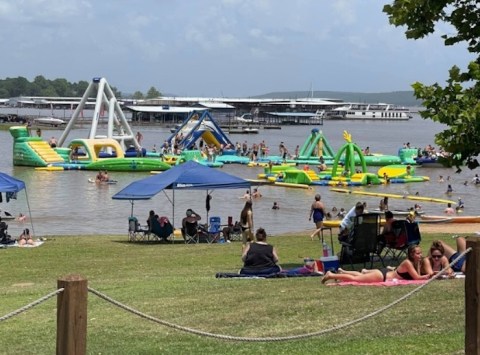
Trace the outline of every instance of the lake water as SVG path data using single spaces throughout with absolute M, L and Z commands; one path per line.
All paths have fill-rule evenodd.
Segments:
M 87 181 L 95 176 L 95 172 L 79 171 L 45 172 L 29 167 L 14 167 L 12 163 L 12 138 L 8 131 L 0 131 L 1 171 L 25 181 L 28 193 L 20 192 L 16 201 L 12 200 L 7 204 L 4 198 L 0 208 L 16 214 L 28 212 L 27 195 L 36 236 L 65 235 L 126 234 L 131 205 L 128 201 L 111 200 L 113 195 L 134 180 L 148 177 L 149 173 L 110 173 L 110 178 L 118 180 L 118 184 L 98 186 Z M 358 201 L 366 201 L 370 208 L 377 208 L 380 197 L 371 197 L 330 192 L 328 187 L 316 186 L 312 190 L 266 186 L 260 186 L 262 198 L 254 201 L 254 213 L 255 227 L 265 227 L 268 233 L 273 235 L 282 233 L 312 229 L 313 223 L 308 221 L 309 209 L 316 193 L 320 193 L 327 209 L 344 207 L 348 209 Z M 372 153 L 396 154 L 399 147 L 407 142 L 418 148 L 434 143 L 434 134 L 444 129 L 441 125 L 415 117 L 407 122 L 337 121 L 325 121 L 323 126 L 319 126 L 334 149 L 338 149 L 344 144 L 343 135 L 344 129 L 352 134 L 352 139 L 362 148 L 369 146 Z M 430 177 L 430 182 L 363 187 L 368 191 L 383 193 L 417 193 L 424 196 L 456 200 L 460 196 L 466 205 L 465 215 L 480 215 L 480 204 L 476 203 L 477 188 L 473 185 L 464 186 L 463 181 L 472 179 L 474 172 L 465 168 L 459 175 L 452 169 L 416 167 L 416 174 Z M 157 194 L 152 200 L 135 202 L 134 213 L 143 224 L 150 209 L 154 209 L 158 214 L 170 217 L 178 228 L 187 208 L 193 209 L 206 219 L 205 191 L 177 192 L 175 196 L 175 208 L 173 213 L 170 201 L 172 197 L 171 190 Z M 279 142 L 283 141 L 292 153 L 297 144 L 301 146 L 314 126 L 291 126 L 276 130 L 262 130 L 256 135 L 230 135 L 233 142 L 246 140 L 250 144 L 264 140 L 269 145 L 271 154 L 277 155 Z M 245 202 L 241 197 L 244 190 L 215 190 L 212 194 L 210 216 L 220 215 L 224 224 L 231 215 L 236 221 Z M 155 144 L 159 146 L 171 134 L 167 128 L 145 126 L 134 130 L 141 130 L 144 137 L 143 145 L 149 150 Z M 224 165 L 223 171 L 245 178 L 255 178 L 263 169 L 251 168 L 241 165 Z M 390 209 L 405 209 L 414 205 L 414 201 L 399 199 L 390 199 Z M 424 202 L 422 208 L 431 214 L 442 214 L 446 205 Z M 85 138 L 88 134 L 87 128 L 72 130 L 68 141 L 75 138 Z M 16 237 L 25 226 L 13 221 L 9 223 L 9 232 Z M 43 129 L 43 137 L 60 136 L 62 131 Z M 449 198 L 446 194 L 447 184 L 451 184 L 454 192 Z M 439 175 L 450 176 L 450 181 L 438 182 Z M 271 210 L 274 201 L 280 205 L 280 210 Z M 371 171 L 377 171 L 378 167 L 371 167 Z

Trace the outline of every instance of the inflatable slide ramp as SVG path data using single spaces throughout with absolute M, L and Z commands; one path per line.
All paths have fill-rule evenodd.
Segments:
M 64 162 L 64 159 L 45 141 L 29 141 L 28 144 L 35 154 L 42 160 L 47 164 L 55 163 Z

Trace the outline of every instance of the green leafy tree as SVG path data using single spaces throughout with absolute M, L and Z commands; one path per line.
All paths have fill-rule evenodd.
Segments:
M 424 109 L 419 113 L 423 118 L 446 124 L 449 128 L 435 135 L 435 143 L 443 148 L 452 155 L 442 160 L 445 166 L 456 166 L 460 171 L 460 166 L 465 164 L 472 170 L 480 165 L 476 157 L 480 154 L 480 9 L 477 1 L 471 0 L 395 0 L 390 4 L 384 6 L 383 11 L 388 15 L 390 23 L 396 26 L 406 26 L 405 36 L 410 39 L 419 39 L 427 36 L 435 31 L 435 25 L 439 23 L 446 23 L 452 25 L 452 30 L 442 36 L 446 46 L 454 45 L 460 43 L 466 43 L 469 51 L 477 56 L 464 71 L 454 65 L 449 71 L 449 79 L 444 87 L 436 83 L 430 86 L 417 82 L 413 84 L 414 93 L 417 98 L 423 100 Z
M 146 95 L 146 98 L 149 99 L 157 98 L 161 96 L 161 94 L 156 88 L 152 86 L 148 91 Z
M 136 100 L 140 100 L 144 99 L 144 96 L 142 92 L 138 91 L 136 91 L 132 96 L 132 98 Z

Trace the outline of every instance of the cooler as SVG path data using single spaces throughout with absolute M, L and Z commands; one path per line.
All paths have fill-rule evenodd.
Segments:
M 338 272 L 337 271 L 340 265 L 338 256 L 329 256 L 327 257 L 321 257 L 320 259 L 322 266 L 323 272 L 325 273 L 328 271 Z

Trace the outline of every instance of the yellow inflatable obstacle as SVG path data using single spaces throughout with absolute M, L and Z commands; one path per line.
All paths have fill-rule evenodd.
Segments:
M 418 200 L 419 201 L 438 203 L 447 204 L 447 203 L 456 204 L 456 202 L 451 200 L 435 198 L 422 196 L 412 195 L 391 194 L 387 193 L 377 193 L 357 190 L 353 190 L 338 188 L 333 188 L 329 190 L 333 192 L 346 193 L 362 195 L 381 197 L 386 197 L 400 199 Z

